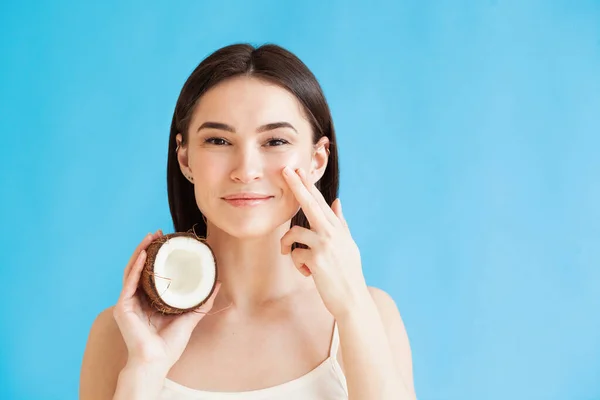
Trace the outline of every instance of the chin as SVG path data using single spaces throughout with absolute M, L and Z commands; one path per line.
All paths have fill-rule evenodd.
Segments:
M 268 218 L 265 218 L 261 221 L 254 220 L 238 221 L 223 221 L 222 223 L 214 222 L 213 223 L 230 236 L 240 239 L 257 239 L 268 235 L 274 232 L 281 224 L 278 224 Z
M 295 213 L 289 212 L 284 213 L 280 212 L 272 212 L 258 213 L 254 215 L 236 215 L 230 212 L 221 212 L 217 218 L 209 218 L 216 227 L 231 236 L 240 239 L 255 239 L 267 236 L 273 233 L 287 223 L 288 225 Z

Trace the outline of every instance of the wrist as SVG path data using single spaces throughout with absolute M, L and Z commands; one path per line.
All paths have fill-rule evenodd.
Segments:
M 127 363 L 121 372 L 132 376 L 146 376 L 154 378 L 165 378 L 167 375 L 170 368 L 166 364 L 160 363 L 150 363 L 132 359 L 128 359 Z
M 128 361 L 127 365 L 119 373 L 118 381 L 113 400 L 119 400 L 123 399 L 132 400 L 140 400 L 157 399 L 162 389 L 168 370 L 162 366 L 137 363 Z

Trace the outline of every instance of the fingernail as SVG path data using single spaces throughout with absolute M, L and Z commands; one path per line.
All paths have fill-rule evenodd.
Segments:
M 284 174 L 288 175 L 288 176 L 292 174 L 291 168 L 289 166 L 285 166 L 283 172 L 284 170 Z

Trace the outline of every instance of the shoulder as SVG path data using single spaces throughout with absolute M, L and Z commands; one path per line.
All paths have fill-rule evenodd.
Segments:
M 408 336 L 404 323 L 394 299 L 386 292 L 380 289 L 373 287 L 369 287 L 368 289 L 380 315 L 395 362 L 407 387 L 414 393 L 413 371 L 412 364 L 412 354 Z
M 406 336 L 407 336 L 403 320 L 396 303 L 390 294 L 379 288 L 369 286 L 368 289 L 373 300 L 376 306 L 384 326 L 389 336 L 397 337 L 399 335 L 407 340 Z
M 114 393 L 120 371 L 125 365 L 127 358 L 127 350 L 113 315 L 113 307 L 109 307 L 98 314 L 92 324 L 86 345 L 80 372 L 80 399 L 111 399 Z
M 88 347 L 93 350 L 93 346 L 122 345 L 124 349 L 126 349 L 119 329 L 114 317 L 114 306 L 111 306 L 100 312 L 96 317 L 91 327 L 88 339 Z
M 394 300 L 388 293 L 381 289 L 375 287 L 369 286 L 368 289 L 373 300 L 376 305 L 381 317 L 384 321 L 395 318 L 399 318 L 400 316 L 398 308 Z
M 383 290 L 379 288 L 372 286 L 368 286 L 368 289 L 371 295 L 375 301 L 379 300 L 384 301 L 393 301 L 392 297 L 386 292 Z

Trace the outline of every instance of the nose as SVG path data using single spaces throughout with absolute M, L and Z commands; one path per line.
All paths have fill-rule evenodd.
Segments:
M 235 163 L 230 176 L 233 181 L 246 184 L 262 178 L 263 176 L 263 169 L 262 160 L 260 156 L 260 149 L 256 149 L 254 146 L 249 145 L 245 146 L 240 146 L 236 152 L 235 157 Z

